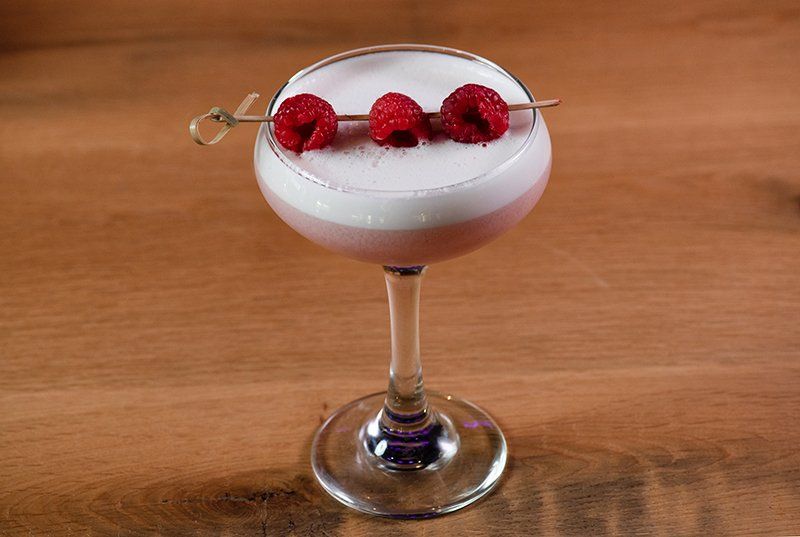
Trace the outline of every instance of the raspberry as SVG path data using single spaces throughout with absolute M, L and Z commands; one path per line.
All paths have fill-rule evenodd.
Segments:
M 453 91 L 443 102 L 441 108 L 442 127 L 449 137 L 457 142 L 468 143 L 482 143 L 498 138 L 509 128 L 509 113 L 507 104 L 495 90 L 484 86 L 475 84 L 466 84 Z
M 420 138 L 431 139 L 431 125 L 429 119 L 417 102 L 405 95 L 398 93 L 387 93 L 375 101 L 371 108 L 369 115 L 369 130 L 371 138 L 382 145 L 386 144 L 396 147 L 412 147 L 417 145 Z
M 287 149 L 300 153 L 305 150 L 320 149 L 332 143 L 338 128 L 338 121 L 333 107 L 325 100 L 312 94 L 305 93 L 290 97 L 283 101 L 274 117 L 274 132 L 279 143 Z

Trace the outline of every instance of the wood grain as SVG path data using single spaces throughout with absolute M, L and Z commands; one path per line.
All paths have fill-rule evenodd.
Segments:
M 383 3 L 352 1 L 344 8 L 324 2 L 105 2 L 4 1 L 0 52 L 0 275 L 0 535 L 800 535 L 800 198 L 800 10 L 794 2 L 530 3 L 509 0 Z M 256 188 L 250 158 L 254 132 L 242 126 L 215 148 L 197 148 L 185 133 L 189 118 L 215 104 L 232 107 L 251 89 L 267 95 L 298 68 L 331 53 L 368 44 L 400 41 L 441 43 L 480 53 L 511 69 L 543 97 L 560 96 L 567 104 L 546 114 L 556 152 L 552 183 L 533 215 L 505 237 L 467 258 L 431 267 L 423 289 L 423 349 L 427 385 L 467 397 L 492 411 L 508 435 L 512 462 L 497 492 L 469 509 L 436 520 L 406 522 L 369 518 L 340 507 L 317 487 L 309 471 L 308 452 L 313 431 L 332 409 L 358 396 L 383 389 L 388 362 L 388 323 L 381 270 L 337 257 L 301 239 L 270 212 Z

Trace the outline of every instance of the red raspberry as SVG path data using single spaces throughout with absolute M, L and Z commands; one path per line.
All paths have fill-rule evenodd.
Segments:
M 333 107 L 325 100 L 312 94 L 305 93 L 290 97 L 283 101 L 274 117 L 274 132 L 279 143 L 285 148 L 300 153 L 305 150 L 320 149 L 332 143 L 338 128 L 338 121 Z
M 387 144 L 396 147 L 412 147 L 417 145 L 420 138 L 431 139 L 431 125 L 429 119 L 417 102 L 405 95 L 398 93 L 387 93 L 375 101 L 371 108 L 369 115 L 369 130 L 371 138 L 382 145 Z
M 477 143 L 486 142 L 500 137 L 509 128 L 509 114 L 508 105 L 495 90 L 481 85 L 473 84 L 466 84 L 453 91 L 443 102 L 441 108 L 442 127 L 449 137 L 457 142 L 468 143 Z

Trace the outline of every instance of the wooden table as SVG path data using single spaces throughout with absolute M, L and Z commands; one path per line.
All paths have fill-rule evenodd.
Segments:
M 0 129 L 0 535 L 529 535 L 533 534 L 784 535 L 800 533 L 800 272 L 800 13 L 795 2 L 529 3 L 506 0 L 433 3 L 318 2 L 115 2 L 11 0 L 4 3 L 0 63 Z M 476 254 L 431 268 L 423 290 L 423 343 L 427 386 L 456 392 L 490 409 L 508 436 L 512 459 L 500 489 L 477 505 L 441 519 L 408 522 L 371 518 L 345 509 L 317 488 L 309 467 L 309 443 L 316 428 L 333 407 L 385 387 L 388 350 L 387 310 L 380 269 L 332 255 L 299 237 L 272 214 L 257 190 L 250 158 L 255 129 L 241 126 L 215 148 L 199 148 L 187 136 L 188 119 L 215 104 L 233 108 L 250 89 L 269 94 L 297 69 L 331 53 L 368 44 L 407 41 L 451 45 L 487 56 L 516 73 L 542 97 L 562 97 L 566 105 L 546 113 L 555 149 L 555 167 L 545 199 L 521 226 Z

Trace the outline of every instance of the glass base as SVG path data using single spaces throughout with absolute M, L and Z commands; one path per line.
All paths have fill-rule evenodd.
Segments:
M 403 469 L 382 455 L 394 447 L 380 440 L 379 421 L 386 396 L 385 392 L 370 395 L 352 402 L 336 410 L 318 430 L 314 439 L 311 456 L 313 472 L 324 489 L 343 504 L 366 513 L 397 518 L 421 518 L 437 516 L 463 508 L 485 495 L 497 484 L 506 464 L 507 448 L 503 434 L 489 415 L 475 405 L 452 396 L 433 392 L 425 392 L 438 433 L 426 453 L 433 453 L 422 463 Z

